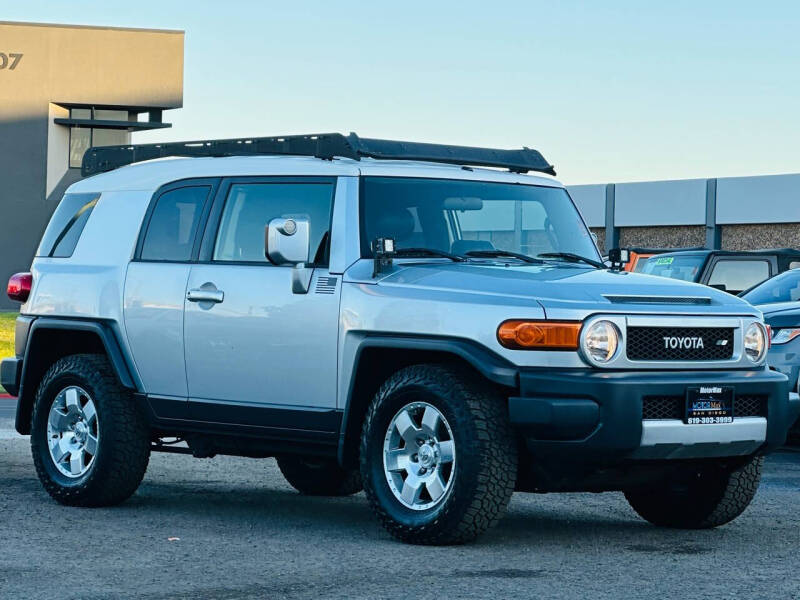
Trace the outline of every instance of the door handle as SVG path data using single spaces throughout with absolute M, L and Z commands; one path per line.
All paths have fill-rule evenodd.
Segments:
M 213 290 L 197 288 L 188 290 L 187 295 L 187 300 L 191 302 L 204 302 L 221 303 L 224 299 L 224 292 L 220 290 Z

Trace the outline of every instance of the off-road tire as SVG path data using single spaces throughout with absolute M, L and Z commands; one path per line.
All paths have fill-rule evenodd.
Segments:
M 119 383 L 105 355 L 77 354 L 64 357 L 53 364 L 42 379 L 35 396 L 30 439 L 33 458 L 37 474 L 45 489 L 55 500 L 64 505 L 90 507 L 108 506 L 123 502 L 135 492 L 141 482 L 149 462 L 150 446 L 150 433 L 145 416 L 130 392 Z M 76 479 L 67 478 L 59 472 L 50 455 L 47 443 L 47 426 L 49 410 L 56 396 L 61 390 L 70 385 L 77 385 L 87 391 L 95 403 L 100 430 L 98 450 L 90 469 L 82 476 Z
M 760 480 L 763 462 L 763 457 L 755 457 L 737 468 L 713 466 L 687 471 L 685 479 L 644 490 L 626 492 L 625 496 L 631 506 L 641 517 L 657 526 L 687 529 L 702 529 L 713 528 L 730 522 L 744 512 L 756 494 Z
M 343 469 L 335 459 L 296 456 L 296 455 L 277 456 L 277 462 L 281 472 L 289 484 L 301 494 L 315 496 L 345 496 L 355 494 L 362 490 L 361 475 L 357 469 Z
M 365 492 L 376 515 L 391 535 L 407 543 L 434 545 L 458 544 L 472 541 L 500 520 L 514 491 L 517 471 L 517 451 L 514 434 L 510 424 L 505 398 L 487 382 L 468 369 L 458 366 L 424 364 L 405 368 L 393 374 L 380 388 L 368 409 L 363 428 L 360 449 L 360 463 Z M 456 449 L 456 458 L 453 483 L 440 503 L 430 509 L 413 510 L 400 503 L 391 491 L 384 471 L 383 444 L 390 422 L 400 409 L 414 401 L 423 401 L 432 405 L 440 411 L 451 427 Z

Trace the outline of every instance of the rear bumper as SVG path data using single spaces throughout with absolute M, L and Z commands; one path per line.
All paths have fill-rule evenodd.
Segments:
M 13 396 L 18 395 L 19 389 L 19 385 L 21 380 L 22 366 L 23 362 L 21 358 L 8 358 L 0 361 L 0 384 L 7 392 Z
M 719 372 L 606 372 L 585 370 L 563 371 L 528 370 L 520 372 L 520 396 L 508 399 L 511 422 L 521 431 L 531 452 L 538 456 L 554 455 L 560 459 L 573 458 L 591 462 L 596 460 L 698 458 L 747 455 L 767 452 L 784 444 L 788 430 L 800 411 L 800 398 L 793 394 L 790 400 L 786 376 L 767 369 L 749 371 Z M 734 418 L 734 423 L 718 425 L 689 425 L 678 419 L 643 420 L 642 405 L 645 396 L 684 396 L 687 387 L 711 385 L 733 386 L 736 395 L 763 396 L 766 400 L 766 416 Z

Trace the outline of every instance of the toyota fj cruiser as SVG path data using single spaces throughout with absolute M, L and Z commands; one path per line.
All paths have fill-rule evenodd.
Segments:
M 119 503 L 135 492 L 153 451 L 275 457 L 288 482 L 303 494 L 346 495 L 362 490 L 389 533 L 406 542 L 440 544 L 470 541 L 499 519 L 514 492 L 622 491 L 637 514 L 659 526 L 701 528 L 718 526 L 738 517 L 755 495 L 764 455 L 782 444 L 798 410 L 785 376 L 764 366 L 769 339 L 760 312 L 736 297 L 701 285 L 624 272 L 618 250 L 605 265 L 581 216 L 545 159 L 535 150 L 499 150 L 386 141 L 330 134 L 89 149 L 83 162 L 84 179 L 69 188 L 46 229 L 30 272 L 11 277 L 9 295 L 23 304 L 16 328 L 16 357 L 2 362 L 2 385 L 19 396 L 15 428 L 30 437 L 35 468 L 48 494 L 65 505 L 100 506 Z

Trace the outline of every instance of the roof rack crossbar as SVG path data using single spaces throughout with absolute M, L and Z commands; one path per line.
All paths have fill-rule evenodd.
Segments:
M 82 165 L 82 175 L 86 177 L 143 161 L 167 157 L 207 157 L 269 155 L 308 156 L 329 160 L 340 157 L 356 160 L 366 157 L 381 160 L 413 160 L 471 166 L 506 168 L 515 173 L 534 171 L 555 175 L 555 170 L 538 151 L 525 147 L 518 150 L 495 149 L 362 138 L 353 133 L 347 136 L 336 133 L 320 134 L 157 143 L 153 144 L 92 147 L 84 155 Z

